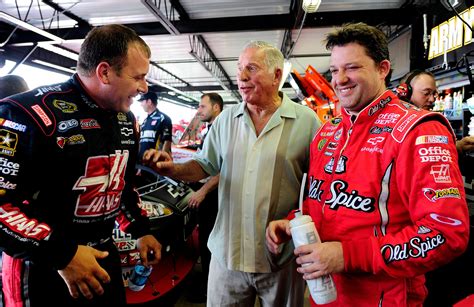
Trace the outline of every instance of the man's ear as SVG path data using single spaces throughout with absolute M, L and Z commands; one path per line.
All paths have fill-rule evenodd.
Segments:
M 390 73 L 391 65 L 390 61 L 388 60 L 382 60 L 379 65 L 379 69 L 384 78 Z
M 276 68 L 278 69 L 275 69 L 274 75 L 275 79 L 274 81 L 279 85 L 281 81 L 282 75 L 283 74 L 282 69 Z
M 105 84 L 109 84 L 110 83 L 110 79 L 111 67 L 108 62 L 101 62 L 97 65 L 96 70 L 96 75 L 97 77 L 101 82 Z

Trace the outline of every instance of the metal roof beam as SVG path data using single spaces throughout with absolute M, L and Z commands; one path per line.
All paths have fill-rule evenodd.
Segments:
M 277 14 L 275 15 L 267 15 L 236 17 L 213 18 L 186 20 L 178 20 L 173 22 L 174 26 L 178 29 L 181 34 L 187 34 L 223 32 L 278 30 L 286 29 L 294 23 L 294 17 L 289 14 Z M 308 28 L 329 27 L 349 22 L 365 22 L 372 25 L 386 24 L 387 25 L 406 25 L 411 24 L 412 19 L 417 12 L 407 9 L 381 9 L 379 10 L 351 11 L 325 12 L 319 12 L 309 15 L 305 22 L 304 28 Z M 127 26 L 133 29 L 140 35 L 158 35 L 162 34 L 166 35 L 170 33 L 158 22 L 152 22 L 150 23 L 143 23 L 127 24 Z M 62 34 L 67 33 L 67 39 L 83 39 L 87 33 L 89 29 L 80 26 L 75 28 L 52 29 L 47 31 L 53 34 Z M 12 39 L 11 43 L 35 42 L 38 37 L 27 34 Z
M 211 73 L 211 74 L 224 89 L 232 92 L 232 95 L 239 101 L 242 99 L 239 92 L 231 89 L 233 83 L 230 78 L 227 74 L 225 70 L 217 59 L 214 54 L 201 35 L 194 35 L 190 37 L 190 41 L 191 49 L 190 53 L 205 69 Z
M 53 1 L 51 0 L 42 0 L 42 2 L 49 6 L 60 13 L 74 20 L 78 23 L 78 27 L 79 26 L 91 28 L 93 27 L 85 20 L 80 17 L 69 11 L 68 11 Z
M 149 76 L 155 80 L 159 80 L 164 83 L 172 87 L 186 87 L 191 86 L 189 83 L 170 72 L 162 67 L 156 63 L 152 61 L 151 63 L 150 61 L 151 67 L 150 66 Z
M 156 6 L 156 0 L 153 2 L 150 0 L 140 0 L 144 5 L 158 20 L 162 25 L 170 34 L 179 36 L 180 32 L 175 26 L 171 20 L 174 20 L 175 14 L 174 15 L 175 9 L 171 4 L 168 11 L 168 6 L 166 0 L 163 0 L 165 13 L 162 12 L 161 7 L 162 1 L 160 0 Z

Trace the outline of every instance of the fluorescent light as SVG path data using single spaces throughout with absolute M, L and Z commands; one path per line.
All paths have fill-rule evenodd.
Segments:
M 289 73 L 290 74 L 292 66 L 292 63 L 287 59 L 285 59 L 283 68 L 281 82 L 280 80 L 279 90 L 281 90 L 288 77 Z
M 36 33 L 56 42 L 57 43 L 63 43 L 64 41 L 63 39 L 46 31 L 36 27 L 28 23 L 14 17 L 5 13 L 6 12 L 0 12 L 0 19 L 2 19 L 8 22 L 18 26 L 24 29 L 26 29 Z
M 74 74 L 75 72 L 74 70 L 57 65 L 47 62 L 41 60 L 37 60 L 35 59 L 31 61 L 33 62 L 44 66 L 46 66 L 59 70 L 69 73 Z
M 42 48 L 52 52 L 58 54 L 76 61 L 78 61 L 78 54 L 67 50 L 50 44 L 40 43 L 37 45 Z
M 303 2 L 302 7 L 305 12 L 309 13 L 313 13 L 317 11 L 321 3 L 321 0 L 303 0 Z
M 180 33 L 179 31 L 165 15 L 158 8 L 152 1 L 148 0 L 141 0 L 141 1 L 145 6 L 158 20 L 166 29 L 170 34 L 175 35 L 179 35 Z

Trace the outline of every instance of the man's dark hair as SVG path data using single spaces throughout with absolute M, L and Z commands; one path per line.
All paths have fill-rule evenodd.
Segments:
M 213 106 L 216 104 L 219 106 L 221 112 L 223 109 L 223 101 L 222 97 L 218 94 L 213 92 L 214 93 L 207 93 L 202 95 L 201 98 L 208 97 L 210 101 Z
M 135 31 L 122 25 L 113 24 L 111 25 L 106 25 L 92 29 L 87 35 L 81 46 L 77 67 L 79 74 L 86 76 L 90 76 L 94 71 L 99 63 L 104 61 L 110 64 L 119 75 L 121 70 L 126 64 L 127 55 L 129 47 L 134 43 L 138 47 L 150 58 L 151 52 L 147 44 L 139 37 Z
M 383 32 L 375 27 L 362 23 L 354 23 L 350 24 L 346 24 L 327 35 L 325 41 L 327 50 L 331 50 L 336 46 L 343 46 L 352 43 L 356 43 L 364 47 L 368 56 L 373 59 L 376 64 L 380 64 L 383 60 L 390 60 L 388 44 L 388 40 Z M 389 85 L 392 73 L 392 68 L 385 79 L 385 84 Z
M 138 99 L 138 101 L 148 100 L 152 100 L 151 101 L 154 106 L 157 106 L 158 101 L 158 97 L 157 93 L 152 91 L 148 91 L 147 93 L 141 95 Z
M 17 75 L 5 75 L 7 76 L 0 77 L 0 99 L 16 94 L 26 91 L 29 89 L 27 84 L 25 80 L 21 77 Z

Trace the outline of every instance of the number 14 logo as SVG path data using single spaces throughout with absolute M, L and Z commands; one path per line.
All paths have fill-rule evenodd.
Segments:
M 118 150 L 109 156 L 98 156 L 88 158 L 86 166 L 85 174 L 78 179 L 72 190 L 78 190 L 82 191 L 77 200 L 76 204 L 75 215 L 78 217 L 93 217 L 102 215 L 106 215 L 114 211 L 119 207 L 121 195 L 125 185 L 124 177 L 126 169 L 129 153 L 127 150 L 122 152 Z

